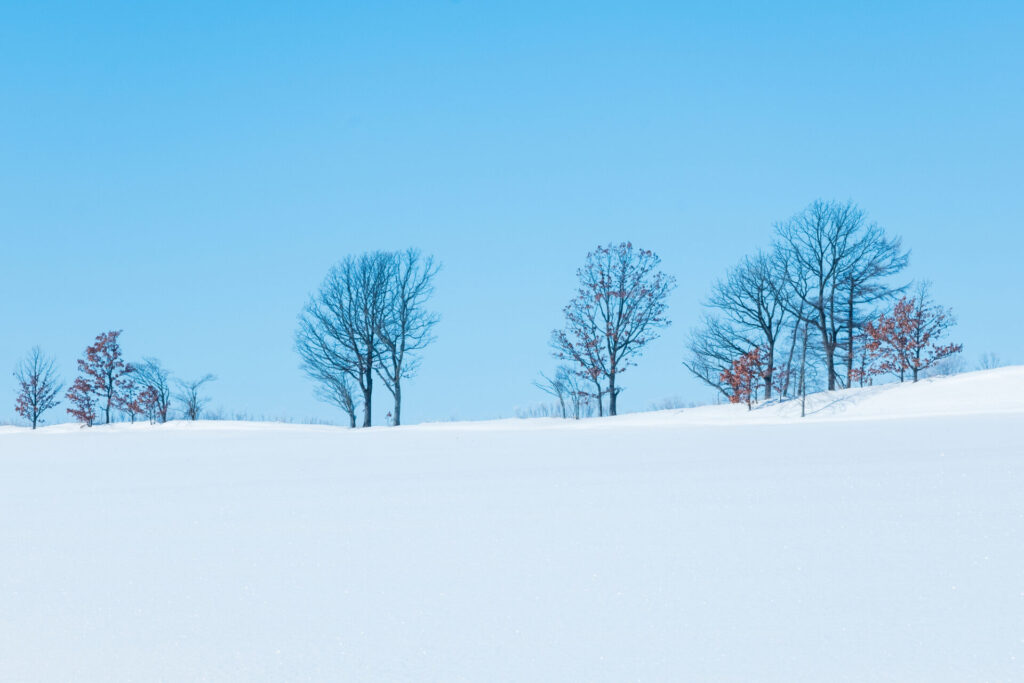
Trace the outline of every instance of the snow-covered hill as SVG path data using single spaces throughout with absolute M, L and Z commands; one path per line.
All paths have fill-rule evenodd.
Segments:
M 798 405 L 720 406 L 569 423 L 554 420 L 504 421 L 361 430 L 246 423 L 213 423 L 0 430 L 0 681 L 564 680 L 863 681 L 1024 681 L 1024 368 L 1016 367 L 934 380 L 814 396 L 802 421 Z

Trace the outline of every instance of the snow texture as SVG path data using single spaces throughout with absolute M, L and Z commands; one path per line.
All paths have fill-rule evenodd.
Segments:
M 0 430 L 0 681 L 624 681 L 1024 681 L 1024 368 L 1016 367 L 920 382 L 810 397 L 810 418 L 799 420 L 799 405 L 719 406 L 568 423 L 555 420 L 503 421 L 357 430 L 265 424 L 211 423 Z

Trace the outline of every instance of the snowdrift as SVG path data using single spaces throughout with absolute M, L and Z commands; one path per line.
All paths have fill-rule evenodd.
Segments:
M 0 681 L 651 680 L 770 681 L 1024 681 L 1024 367 L 810 397 L 805 420 L 794 403 L 770 404 L 752 411 L 728 405 L 579 422 L 516 420 L 360 430 L 268 424 L 212 423 L 0 430 Z

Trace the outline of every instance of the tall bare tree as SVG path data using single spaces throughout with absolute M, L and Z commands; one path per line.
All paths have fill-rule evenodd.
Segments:
M 401 425 L 402 379 L 411 377 L 418 367 L 419 359 L 415 354 L 434 341 L 432 330 L 439 321 L 439 316 L 427 310 L 427 303 L 433 292 L 433 282 L 441 267 L 431 256 L 423 257 L 417 249 L 382 254 L 387 270 L 384 286 L 383 312 L 380 317 L 377 335 L 380 341 L 375 369 L 394 399 L 392 425 Z
M 210 373 L 201 378 L 193 380 L 178 380 L 179 393 L 177 397 L 181 405 L 182 413 L 185 419 L 194 421 L 200 419 L 204 409 L 209 402 L 209 398 L 201 395 L 200 390 L 204 385 L 215 380 L 215 376 Z
M 884 297 L 893 290 L 886 282 L 886 278 L 901 269 L 906 261 L 898 240 L 888 241 L 881 230 L 867 223 L 864 212 L 853 203 L 817 200 L 791 219 L 776 226 L 777 239 L 776 249 L 790 293 L 790 311 L 799 311 L 804 320 L 812 325 L 820 336 L 829 391 L 836 389 L 839 376 L 836 366 L 836 351 L 841 341 L 853 335 L 852 326 L 859 324 L 848 310 L 852 292 L 854 306 Z
M 621 390 L 617 383 L 619 375 L 635 364 L 647 344 L 658 338 L 660 329 L 671 323 L 666 317 L 667 298 L 675 285 L 675 279 L 659 270 L 660 259 L 653 251 L 636 248 L 630 242 L 598 247 L 587 255 L 584 266 L 577 271 L 579 282 L 577 294 L 565 308 L 566 328 L 554 332 L 553 343 L 560 357 L 575 360 L 581 364 L 581 376 L 590 378 L 608 397 L 609 415 L 617 414 L 617 397 Z M 606 382 L 607 390 L 601 388 L 602 378 Z
M 19 388 L 15 408 L 18 414 L 30 422 L 32 429 L 36 429 L 44 413 L 60 403 L 57 398 L 63 388 L 56 371 L 54 358 L 44 354 L 40 347 L 34 346 L 19 364 L 14 373 Z
M 392 258 L 381 251 L 356 256 L 349 256 L 330 270 L 319 290 L 311 299 L 301 314 L 296 339 L 296 348 L 302 360 L 302 367 L 313 380 L 322 383 L 324 378 L 336 378 L 345 374 L 354 382 L 362 397 L 363 427 L 372 426 L 372 395 L 376 364 L 385 349 L 380 333 L 385 326 L 386 305 Z
M 776 347 L 780 340 L 786 318 L 787 303 L 784 299 L 789 289 L 782 286 L 782 277 L 771 257 L 760 251 L 755 256 L 746 258 L 728 273 L 726 278 L 717 282 L 706 304 L 720 311 L 729 322 L 729 327 L 746 345 L 746 352 L 754 348 L 760 349 L 764 365 L 764 399 L 771 399 L 776 360 Z
M 894 297 L 907 286 L 892 286 L 888 280 L 902 271 L 908 265 L 910 253 L 902 249 L 902 240 L 898 237 L 889 239 L 878 225 L 872 224 L 866 226 L 851 245 L 847 262 L 839 279 L 839 286 L 843 293 L 846 335 L 845 343 L 846 387 L 853 386 L 856 363 L 855 344 L 865 323 L 877 317 L 876 305 Z

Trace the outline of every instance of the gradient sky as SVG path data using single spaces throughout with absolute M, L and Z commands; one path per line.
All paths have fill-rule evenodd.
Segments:
M 75 359 L 100 331 L 121 328 L 128 357 L 157 356 L 182 377 L 216 373 L 212 407 L 266 417 L 344 419 L 314 398 L 292 349 L 296 315 L 331 265 L 350 252 L 418 246 L 444 262 L 434 302 L 443 319 L 418 375 L 404 387 L 406 421 L 499 417 L 544 398 L 530 382 L 553 365 L 546 342 L 574 288 L 574 272 L 590 247 L 624 239 L 657 251 L 679 284 L 669 307 L 673 324 L 623 380 L 622 411 L 638 410 L 663 397 L 712 398 L 680 365 L 687 331 L 696 323 L 710 283 L 746 253 L 770 242 L 771 226 L 818 197 L 854 200 L 913 250 L 910 276 L 931 278 L 937 300 L 954 308 L 969 365 L 987 350 L 1024 363 L 1021 256 L 1024 245 L 1024 3 L 859 3 L 499 2 L 240 2 L 5 3 L 0 10 L 0 392 L 0 421 L 14 419 L 12 368 L 33 343 L 58 357 L 66 381 L 73 379 Z M 377 404 L 384 413 L 390 398 L 381 386 Z

